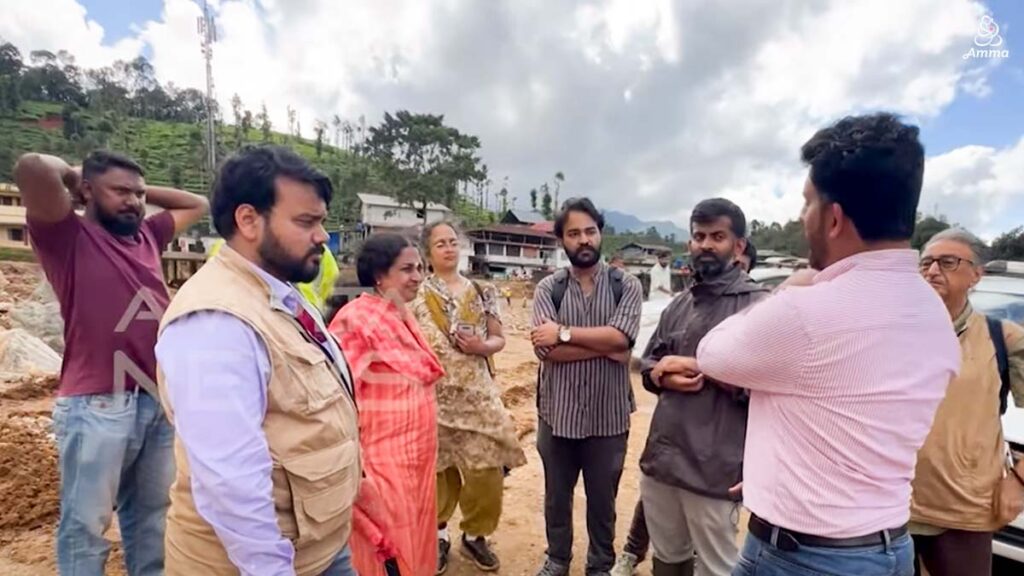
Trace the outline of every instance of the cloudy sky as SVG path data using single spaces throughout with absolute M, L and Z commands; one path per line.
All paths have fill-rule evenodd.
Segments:
M 1024 223 L 1024 2 L 951 0 L 750 0 L 723 2 L 684 0 L 210 0 L 217 23 L 214 68 L 217 96 L 225 110 L 235 92 L 254 111 L 265 102 L 277 127 L 284 126 L 286 106 L 294 106 L 307 133 L 316 119 L 365 117 L 373 125 L 385 110 L 405 109 L 445 114 L 450 124 L 481 137 L 493 180 L 507 178 L 521 206 L 528 202 L 528 191 L 561 170 L 567 176 L 562 195 L 588 194 L 602 207 L 684 224 L 694 202 L 719 194 L 738 202 L 751 218 L 783 221 L 798 215 L 804 169 L 798 161 L 798 147 L 814 130 L 843 115 L 879 109 L 895 110 L 920 125 L 929 158 L 922 212 L 941 214 L 988 237 Z M 201 0 L 0 0 L 0 35 L 23 49 L 68 49 L 87 67 L 144 54 L 152 60 L 159 80 L 182 86 L 206 86 L 196 27 Z M 996 21 L 1006 58 L 964 57 L 978 43 L 992 43 L 991 35 L 978 35 L 985 14 Z

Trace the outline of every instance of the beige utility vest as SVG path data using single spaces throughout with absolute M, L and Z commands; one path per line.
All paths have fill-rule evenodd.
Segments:
M 946 528 L 973 531 L 992 531 L 997 529 L 992 502 L 995 489 L 1001 478 L 1005 453 L 999 411 L 1001 381 L 995 357 L 995 351 L 984 316 L 976 311 L 968 317 L 965 329 L 959 336 L 962 350 L 961 374 L 949 384 L 944 398 L 938 407 L 931 430 L 918 454 L 911 504 L 911 521 Z
M 172 301 L 161 322 L 160 331 L 176 319 L 198 311 L 223 311 L 243 320 L 257 333 L 269 354 L 271 373 L 267 391 L 267 410 L 263 425 L 272 461 L 272 496 L 282 536 L 291 540 L 295 549 L 295 571 L 300 576 L 321 574 L 349 541 L 353 505 L 361 478 L 357 414 L 338 368 L 327 354 L 308 337 L 292 313 L 273 307 L 270 288 L 247 260 L 226 246 L 183 286 Z M 168 576 L 225 576 L 239 574 L 211 526 L 197 512 L 191 491 L 189 463 L 179 435 L 174 450 L 177 473 L 170 490 L 171 503 L 167 518 L 165 571 Z M 168 383 L 158 365 L 161 402 L 173 423 L 175 409 L 167 393 Z

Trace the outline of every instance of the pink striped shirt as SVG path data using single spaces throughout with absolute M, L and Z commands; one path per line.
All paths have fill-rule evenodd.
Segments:
M 697 355 L 700 370 L 710 377 L 751 390 L 744 463 L 744 498 L 746 506 L 761 518 L 787 529 L 832 538 L 857 537 L 908 522 L 911 485 L 917 454 L 929 431 L 936 409 L 950 381 L 959 372 L 960 349 L 949 315 L 935 291 L 922 279 L 917 267 L 918 254 L 911 249 L 864 252 L 834 264 L 814 277 L 813 286 L 788 288 L 720 324 L 702 340 Z

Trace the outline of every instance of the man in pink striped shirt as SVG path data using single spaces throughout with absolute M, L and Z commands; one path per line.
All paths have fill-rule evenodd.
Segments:
M 802 216 L 813 271 L 798 272 L 775 295 L 720 324 L 701 341 L 696 357 L 664 361 L 663 372 L 684 372 L 699 386 L 705 377 L 750 389 L 750 405 L 744 464 L 744 502 L 751 511 L 750 532 L 734 576 L 790 574 L 913 575 L 913 546 L 907 531 L 911 485 L 917 454 L 929 431 L 935 411 L 950 381 L 959 371 L 960 351 L 947 311 L 917 270 L 917 253 L 910 248 L 923 174 L 923 152 L 916 127 L 904 125 L 890 114 L 850 117 L 818 132 L 802 148 L 802 158 L 810 167 Z

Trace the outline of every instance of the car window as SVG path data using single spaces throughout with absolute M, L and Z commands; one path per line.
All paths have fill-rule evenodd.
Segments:
M 970 296 L 970 301 L 976 310 L 987 315 L 1020 323 L 1024 323 L 1024 296 L 991 292 L 974 291 Z

